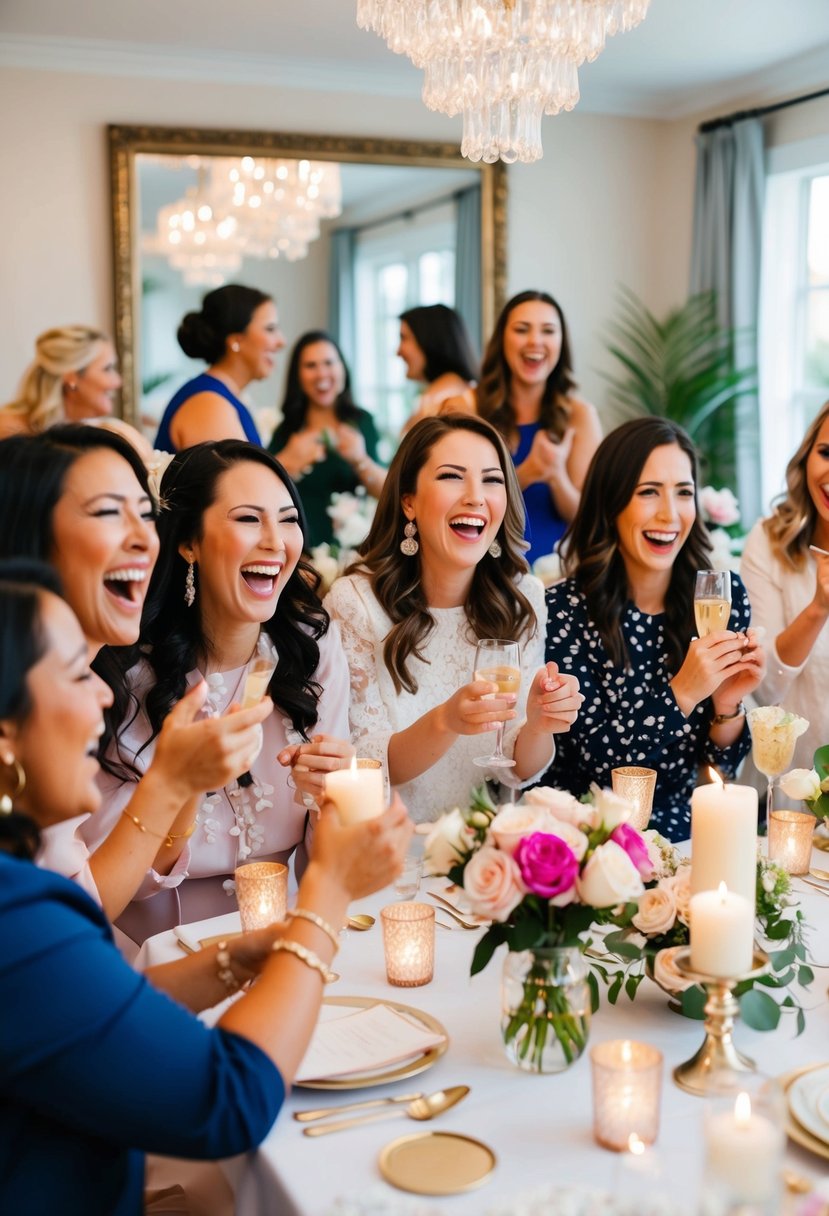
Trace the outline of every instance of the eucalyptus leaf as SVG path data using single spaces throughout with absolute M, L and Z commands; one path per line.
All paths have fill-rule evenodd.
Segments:
M 740 999 L 740 1015 L 746 1025 L 758 1031 L 767 1031 L 775 1029 L 779 1023 L 781 1014 L 779 1005 L 771 996 L 758 988 L 754 988 L 743 995 Z

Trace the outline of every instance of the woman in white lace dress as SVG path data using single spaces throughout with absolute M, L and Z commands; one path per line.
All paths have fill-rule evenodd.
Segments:
M 351 750 L 347 740 L 348 672 L 339 639 L 313 589 L 315 575 L 302 560 L 304 522 L 295 487 L 271 455 L 240 440 L 201 444 L 176 455 L 161 481 L 162 509 L 158 523 L 161 551 L 147 599 L 138 649 L 124 678 L 131 694 L 131 707 L 105 756 L 102 811 L 88 822 L 88 841 L 94 845 L 123 811 L 135 780 L 149 764 L 165 717 L 189 688 L 205 679 L 208 689 L 206 712 L 220 714 L 243 699 L 250 663 L 262 646 L 279 657 L 268 691 L 275 708 L 263 725 L 263 746 L 246 771 L 193 806 L 192 832 L 174 840 L 165 874 L 154 868 L 118 923 L 136 942 L 171 926 L 234 910 L 232 875 L 238 863 L 255 860 L 286 861 L 299 845 L 304 850 L 307 801 L 321 790 L 321 771 L 339 766 Z
M 454 805 L 465 805 L 472 786 L 487 774 L 513 785 L 529 784 L 546 769 L 554 752 L 553 733 L 570 729 L 581 701 L 576 678 L 560 676 L 554 663 L 544 664 L 545 607 L 542 583 L 527 572 L 521 545 L 524 524 L 521 492 L 504 442 L 489 424 L 471 415 L 451 414 L 422 420 L 405 437 L 391 465 L 360 563 L 334 585 L 324 605 L 339 623 L 351 673 L 351 733 L 359 754 L 384 760 L 414 819 L 427 822 Z M 507 638 L 521 643 L 521 690 L 518 695 L 497 694 L 497 685 L 474 679 L 476 644 L 481 638 Z M 501 720 L 508 723 L 503 750 L 516 761 L 514 769 L 490 771 L 476 766 L 473 760 L 492 750 L 492 732 Z

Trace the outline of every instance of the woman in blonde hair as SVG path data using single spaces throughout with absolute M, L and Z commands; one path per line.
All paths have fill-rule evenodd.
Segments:
M 786 493 L 777 501 L 770 515 L 756 524 L 748 537 L 740 568 L 751 601 L 753 622 L 767 629 L 768 670 L 755 695 L 762 704 L 780 703 L 811 721 L 809 730 L 799 738 L 793 765 L 811 769 L 814 750 L 829 740 L 829 716 L 826 709 L 826 689 L 829 684 L 829 455 L 829 401 L 808 428 L 802 441 L 786 469 Z

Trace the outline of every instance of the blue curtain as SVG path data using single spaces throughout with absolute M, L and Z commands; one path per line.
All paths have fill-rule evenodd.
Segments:
M 481 299 L 481 186 L 475 186 L 460 193 L 457 197 L 455 280 L 455 307 L 466 323 L 474 342 L 481 348 L 483 341 Z
M 342 349 L 348 364 L 353 367 L 356 354 L 356 340 L 355 313 L 356 309 L 354 275 L 355 231 L 349 228 L 334 230 L 330 240 L 328 329 Z

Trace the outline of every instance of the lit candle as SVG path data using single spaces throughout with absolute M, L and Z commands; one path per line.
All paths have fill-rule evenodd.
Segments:
M 377 761 L 377 767 L 367 767 L 359 764 L 356 757 L 352 757 L 351 766 L 328 773 L 325 778 L 326 796 L 335 804 L 343 822 L 352 823 L 376 817 L 382 814 L 384 809 L 384 797 L 382 765 Z
M 739 978 L 751 971 L 754 951 L 754 905 L 742 896 L 727 890 L 725 883 L 721 883 L 717 891 L 705 891 L 693 896 L 690 901 L 690 964 L 692 970 L 702 975 L 725 978 Z
M 248 863 L 236 868 L 234 876 L 238 903 L 243 930 L 247 931 L 262 928 L 284 919 L 287 906 L 288 869 L 284 864 L 272 862 Z
M 704 891 L 716 891 L 720 883 L 725 883 L 728 889 L 750 901 L 753 907 L 755 902 L 758 813 L 758 794 L 752 787 L 730 784 L 725 785 L 717 778 L 714 783 L 697 787 L 691 797 L 691 888 L 693 894 Z
M 782 1130 L 771 1118 L 753 1109 L 749 1094 L 741 1091 L 732 1106 L 730 1101 L 726 1110 L 717 1109 L 708 1114 L 705 1125 L 706 1157 L 706 1187 L 726 1194 L 731 1203 L 769 1204 L 763 1211 L 776 1212 L 783 1139 Z
M 789 873 L 795 875 L 807 874 L 811 866 L 812 841 L 816 820 L 813 815 L 796 811 L 777 810 L 770 813 L 768 829 L 768 857 L 778 863 Z
M 434 910 L 432 906 L 418 903 L 407 902 L 390 905 L 381 909 L 385 961 L 388 982 L 394 986 L 413 987 L 429 983 L 433 978 L 435 925 Z
M 628 1040 L 617 1040 L 596 1045 L 591 1050 L 595 1140 L 603 1146 L 619 1151 L 629 1149 L 632 1138 L 643 1145 L 653 1143 L 658 1135 L 662 1068 L 662 1053 L 652 1046 Z

